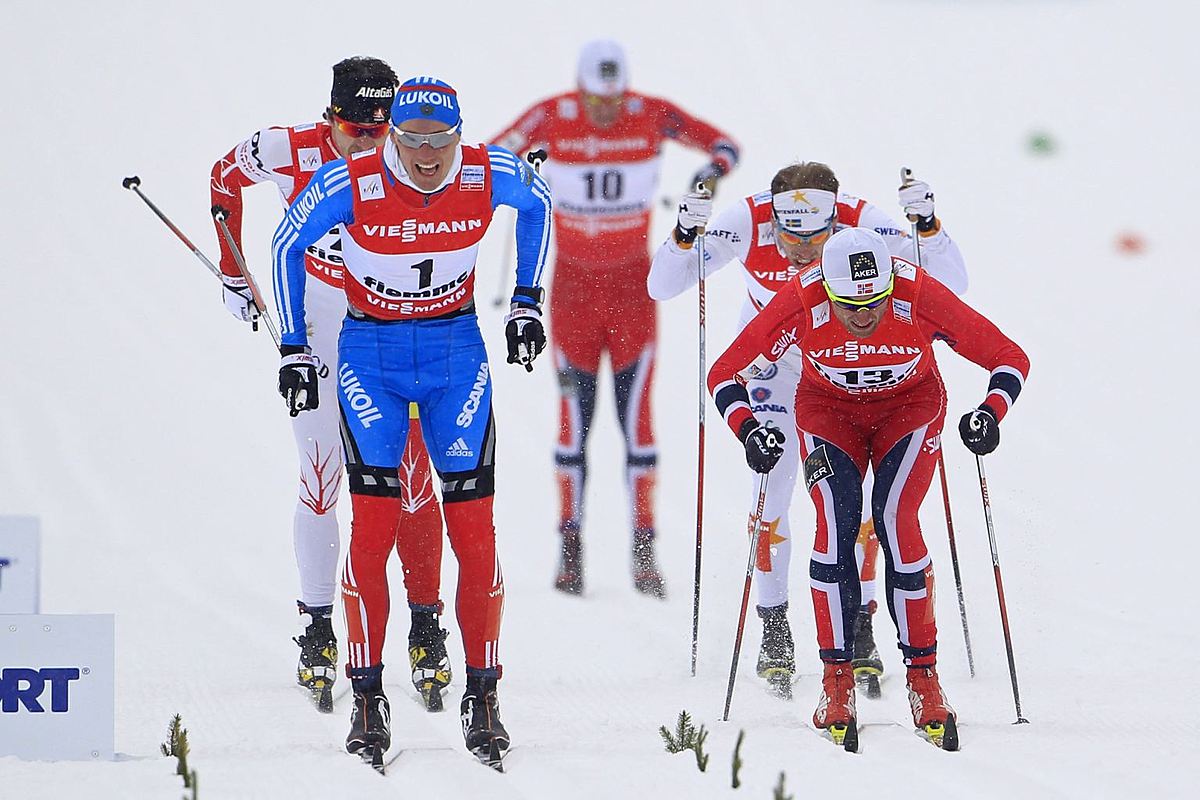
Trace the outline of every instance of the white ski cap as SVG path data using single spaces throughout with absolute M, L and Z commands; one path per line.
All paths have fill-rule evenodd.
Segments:
M 836 297 L 851 299 L 869 298 L 887 291 L 891 288 L 893 279 L 892 257 L 882 236 L 873 230 L 851 226 L 836 233 L 825 244 L 822 253 L 822 275 L 829 293 Z
M 605 39 L 591 41 L 585 44 L 581 51 L 578 63 L 578 82 L 581 89 L 588 94 L 603 96 L 612 96 L 621 94 L 628 88 L 628 70 L 624 49 L 614 40 Z
M 836 194 L 827 190 L 807 189 L 787 190 L 773 195 L 772 200 L 774 218 L 784 229 L 797 233 L 811 233 L 828 227 L 833 223 L 836 212 Z

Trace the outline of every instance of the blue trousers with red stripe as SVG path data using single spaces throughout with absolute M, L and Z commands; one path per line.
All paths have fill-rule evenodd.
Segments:
M 805 482 L 816 509 L 817 531 L 810 563 L 810 582 L 816 618 L 819 653 L 823 661 L 844 661 L 852 659 L 854 617 L 862 599 L 854 548 L 861 522 L 863 476 L 869 464 L 874 469 L 875 479 L 870 502 L 875 529 L 885 558 L 885 594 L 906 665 L 927 666 L 936 662 L 936 625 L 933 603 L 933 569 L 919 525 L 918 511 L 930 485 L 937 460 L 944 417 L 944 394 L 932 394 L 919 403 L 831 403 L 827 397 L 807 398 L 802 388 L 797 397 L 797 416 Z

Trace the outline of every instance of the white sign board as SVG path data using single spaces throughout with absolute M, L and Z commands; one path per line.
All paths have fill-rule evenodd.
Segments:
M 114 755 L 115 673 L 114 618 L 111 614 L 90 615 L 0 615 L 0 755 L 42 760 L 71 760 L 112 759 Z
M 0 516 L 0 614 L 35 614 L 39 612 L 40 536 L 38 518 L 29 516 Z

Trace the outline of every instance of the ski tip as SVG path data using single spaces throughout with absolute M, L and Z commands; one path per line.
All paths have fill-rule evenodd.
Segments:
M 944 722 L 937 721 L 931 722 L 917 729 L 917 733 L 938 748 L 947 751 L 959 751 L 959 739 L 955 716 L 951 713 Z
M 863 690 L 866 695 L 869 699 L 879 699 L 882 694 L 880 678 L 878 674 L 870 673 L 856 674 L 856 685 Z
M 856 721 L 852 719 L 846 723 L 834 723 L 824 729 L 825 734 L 837 745 L 848 752 L 857 753 L 859 749 L 859 740 Z
M 322 713 L 332 713 L 334 709 L 334 704 L 333 700 L 332 689 L 327 687 L 321 691 L 315 698 L 317 710 Z

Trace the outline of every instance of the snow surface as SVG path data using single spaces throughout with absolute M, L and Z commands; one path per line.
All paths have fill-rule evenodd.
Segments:
M 118 634 L 117 761 L 112 763 L 28 763 L 0 757 L 0 798 L 177 797 L 184 791 L 157 748 L 172 713 L 183 714 L 205 798 L 378 797 L 768 797 L 781 770 L 795 796 L 1109 797 L 1194 795 L 1200 712 L 1194 672 L 1200 653 L 1192 606 L 1198 545 L 1190 504 L 1195 484 L 1194 344 L 1200 335 L 1193 288 L 1196 101 L 1195 6 L 1179 2 L 743 2 L 557 4 L 213 3 L 5 3 L 0 65 L 6 104 L 0 334 L 7 343 L 0 393 L 0 511 L 43 517 L 45 612 L 115 612 Z M 898 652 L 888 645 L 889 621 L 876 622 L 888 669 L 883 701 L 860 700 L 865 753 L 852 757 L 821 741 L 807 725 L 819 686 L 802 535 L 794 561 L 794 624 L 801 672 L 792 704 L 770 698 L 751 672 L 760 630 L 751 618 L 730 723 L 719 722 L 746 556 L 744 529 L 749 481 L 734 439 L 714 420 L 711 429 L 700 676 L 689 678 L 696 384 L 694 292 L 663 306 L 656 402 L 661 449 L 660 546 L 671 595 L 665 605 L 637 596 L 631 587 L 620 450 L 611 402 L 602 403 L 593 440 L 587 528 L 588 597 L 569 599 L 550 590 L 556 547 L 551 461 L 556 397 L 548 358 L 531 374 L 498 364 L 495 374 L 500 443 L 496 520 L 507 581 L 502 702 L 515 745 L 503 777 L 475 764 L 462 748 L 456 713 L 428 716 L 416 704 L 404 670 L 404 619 L 394 624 L 386 656 L 397 760 L 382 779 L 342 751 L 349 702 L 320 717 L 290 682 L 296 654 L 291 519 L 294 453 L 268 342 L 227 317 L 211 277 L 119 182 L 129 173 L 208 253 L 215 253 L 206 183 L 210 163 L 256 127 L 316 119 L 326 102 L 330 64 L 353 52 L 384 56 L 403 74 L 440 74 L 460 89 L 470 138 L 489 136 L 533 100 L 571 86 L 578 45 L 594 34 L 617 34 L 628 46 L 636 88 L 664 95 L 735 133 L 744 148 L 743 166 L 723 184 L 719 205 L 763 188 L 777 168 L 799 157 L 832 163 L 846 188 L 893 211 L 897 167 L 907 164 L 936 188 L 939 211 L 970 261 L 970 299 L 1029 350 L 1033 374 L 988 467 L 1027 725 L 1016 728 L 977 486 L 969 453 L 953 442 L 946 449 L 979 677 L 968 678 L 937 488 L 922 514 L 940 579 L 941 675 L 962 720 L 963 752 L 939 753 L 910 733 Z M 685 707 L 709 728 L 710 771 L 663 752 L 656 730 Z M 279 201 L 266 186 L 247 193 L 250 264 L 264 275 Z M 710 355 L 730 340 L 742 291 L 732 269 L 710 282 Z M 481 322 L 493 356 L 502 352 L 501 315 L 488 304 L 501 267 L 502 237 L 491 234 L 480 262 Z M 952 419 L 983 398 L 984 373 L 944 352 Z M 669 146 L 662 191 L 678 192 L 702 158 Z M 729 788 L 730 754 L 739 729 L 745 729 L 743 788 Z M 1113 243 L 1126 230 L 1146 237 L 1144 256 L 1122 256 Z M 1025 142 L 1042 129 L 1060 144 L 1054 156 L 1031 154 Z M 795 531 L 813 525 L 807 499 L 793 508 Z M 450 617 L 456 674 L 453 702 L 461 690 L 461 649 Z M 447 555 L 443 586 L 454 586 L 455 562 Z M 653 238 L 667 234 L 670 215 L 661 212 Z

